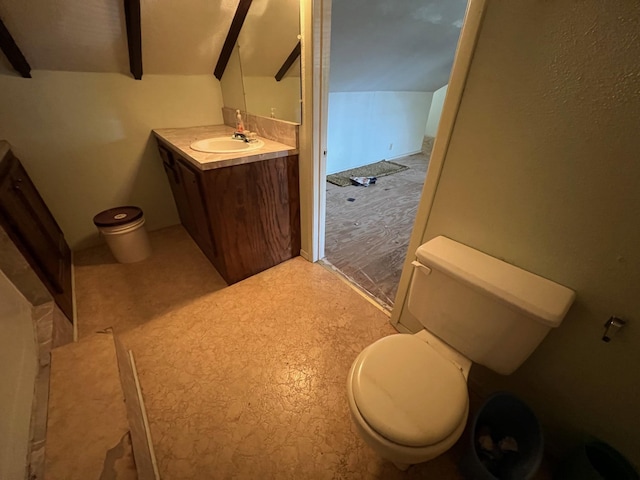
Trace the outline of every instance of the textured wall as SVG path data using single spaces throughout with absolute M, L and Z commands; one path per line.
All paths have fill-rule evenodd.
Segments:
M 422 92 L 335 92 L 329 94 L 329 104 L 327 138 L 327 175 L 348 169 L 417 152 L 421 150 L 425 126 L 431 102 L 432 93 Z
M 511 377 L 500 377 L 482 368 L 473 368 L 471 378 L 487 390 L 506 388 L 519 392 L 540 416 L 546 426 L 550 444 L 569 445 L 585 433 L 601 436 L 639 465 L 640 461 L 640 387 L 640 295 L 640 188 L 638 116 L 640 109 L 640 4 L 636 2 L 543 2 L 530 0 L 519 2 L 490 0 L 424 239 L 442 234 L 565 285 L 577 291 L 577 300 L 560 328 L 552 332 L 530 359 Z M 612 313 L 628 319 L 630 323 L 609 345 L 600 340 L 604 323 Z
M 17 157 L 21 160 L 62 229 L 72 249 L 97 243 L 98 237 L 91 218 L 105 208 L 129 204 L 139 205 L 144 211 L 149 230 L 179 223 L 172 195 L 151 132 L 153 128 L 190 126 L 222 123 L 222 101 L 219 83 L 212 75 L 190 76 L 163 76 L 145 75 L 140 82 L 118 74 L 34 71 L 32 80 L 0 75 L 0 91 L 3 99 L 0 111 L 0 138 L 8 141 Z

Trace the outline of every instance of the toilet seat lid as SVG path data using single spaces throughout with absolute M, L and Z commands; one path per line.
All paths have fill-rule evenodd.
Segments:
M 429 446 L 444 440 L 459 426 L 467 411 L 468 399 L 466 380 L 458 367 L 435 351 L 428 343 L 408 334 L 394 334 L 377 341 L 361 353 L 354 367 L 352 386 L 356 406 L 367 423 L 380 434 L 395 443 L 407 446 Z

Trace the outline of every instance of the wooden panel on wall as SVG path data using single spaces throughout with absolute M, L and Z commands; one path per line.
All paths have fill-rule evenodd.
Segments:
M 52 295 L 60 308 L 69 320 L 73 320 L 73 311 L 71 271 L 71 252 L 58 225 L 26 172 L 17 158 L 9 152 L 0 162 L 0 222 L 12 240 Z

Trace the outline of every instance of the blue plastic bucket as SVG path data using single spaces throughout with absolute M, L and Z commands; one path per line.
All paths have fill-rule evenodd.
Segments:
M 461 471 L 467 479 L 480 480 L 527 480 L 533 478 L 540 466 L 543 457 L 544 447 L 543 433 L 537 418 L 529 407 L 523 402 L 512 394 L 505 392 L 499 392 L 488 398 L 477 412 L 471 425 L 469 443 L 466 452 L 459 465 Z M 480 428 L 489 431 L 494 442 L 498 442 L 506 437 L 510 437 L 516 440 L 518 452 L 507 452 L 500 460 L 488 460 L 478 444 L 478 439 Z

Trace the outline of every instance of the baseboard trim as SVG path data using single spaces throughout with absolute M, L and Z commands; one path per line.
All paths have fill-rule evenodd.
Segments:
M 399 159 L 405 157 L 417 154 L 422 153 L 422 149 L 421 149 L 411 152 L 404 153 L 400 155 L 395 155 L 397 156 L 389 157 L 382 160 L 388 161 L 391 161 Z
M 301 249 L 300 252 L 300 256 L 306 260 L 310 262 L 312 262 L 311 257 L 305 250 Z

